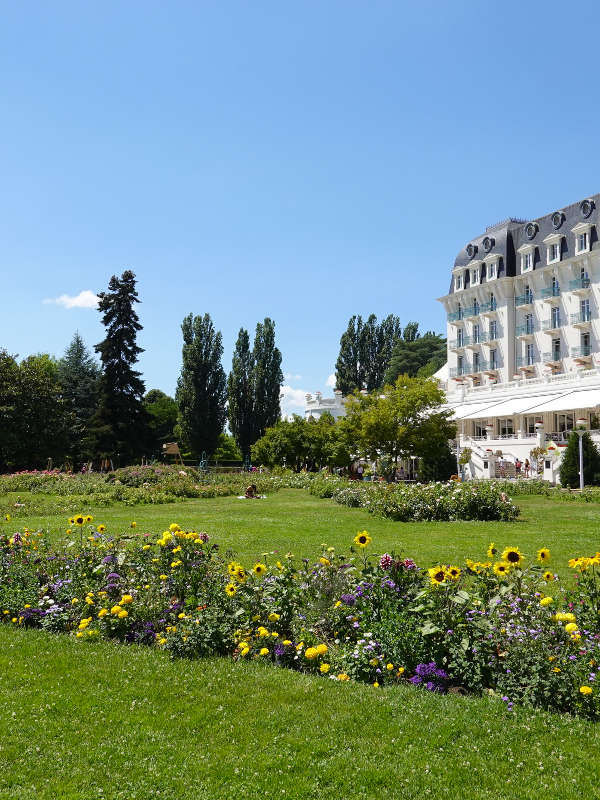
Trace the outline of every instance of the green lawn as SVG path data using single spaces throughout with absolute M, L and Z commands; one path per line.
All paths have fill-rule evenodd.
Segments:
M 15 800 L 147 800 L 187 800 L 239 798 L 440 798 L 529 800 L 598 797 L 597 761 L 600 744 L 600 726 L 521 708 L 509 713 L 499 700 L 438 696 L 406 686 L 383 690 L 307 676 L 255 663 L 236 663 L 226 660 L 170 662 L 165 653 L 104 643 L 78 643 L 70 637 L 0 628 L 1 699 L 0 732 L 0 797 Z
M 417 798 L 428 797 L 513 799 L 600 798 L 596 767 L 600 745 L 600 725 L 516 707 L 511 713 L 499 699 L 434 695 L 405 685 L 383 689 L 302 675 L 259 663 L 235 663 L 227 659 L 171 662 L 165 652 L 98 642 L 78 642 L 72 638 L 0 626 L 0 703 L 0 798 L 15 800 L 155 800 L 242 798 Z M 466 556 L 481 557 L 489 543 L 519 545 L 529 556 L 544 544 L 553 551 L 552 566 L 566 576 L 568 556 L 599 550 L 600 505 L 558 502 L 536 497 L 518 498 L 524 514 L 517 523 L 394 523 L 293 490 L 286 490 L 255 503 L 229 498 L 183 502 L 177 505 L 85 509 L 115 533 L 130 533 L 129 524 L 135 518 L 138 532 L 161 532 L 170 521 L 208 532 L 224 549 L 231 548 L 248 562 L 267 550 L 312 555 L 323 542 L 345 549 L 358 529 L 368 529 L 377 553 L 398 548 L 424 565 L 437 561 L 459 562 Z M 27 514 L 30 498 L 22 497 L 27 506 L 9 524 L 49 527 L 52 537 L 64 537 L 64 511 L 35 517 Z M 10 500 L 0 498 L 3 512 Z
M 130 534 L 130 521 L 137 521 L 136 532 L 159 533 L 173 521 L 189 529 L 205 530 L 224 550 L 231 549 L 242 559 L 249 561 L 267 551 L 292 552 L 299 556 L 312 556 L 323 542 L 343 550 L 349 546 L 357 530 L 367 529 L 374 539 L 372 547 L 377 552 L 395 549 L 427 566 L 435 562 L 461 562 L 466 557 L 479 558 L 484 556 L 489 542 L 493 540 L 500 546 L 515 545 L 531 557 L 543 545 L 552 550 L 552 567 L 565 577 L 569 572 L 565 562 L 574 555 L 593 553 L 599 548 L 600 505 L 552 500 L 544 497 L 523 497 L 517 499 L 523 514 L 516 523 L 491 522 L 401 523 L 377 518 L 360 509 L 352 509 L 313 497 L 303 490 L 283 490 L 260 501 L 241 501 L 234 497 L 183 501 L 173 505 L 95 508 L 81 508 L 82 512 L 93 514 L 95 521 L 106 523 L 109 532 Z M 62 510 L 32 517 L 26 512 L 31 499 L 21 495 L 26 506 L 10 523 L 49 530 L 54 539 L 63 538 L 69 512 Z M 0 509 L 5 510 L 11 505 L 6 498 L 0 498 Z

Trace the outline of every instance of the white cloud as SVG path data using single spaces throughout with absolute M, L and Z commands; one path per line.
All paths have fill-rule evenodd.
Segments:
M 48 298 L 43 300 L 43 304 L 54 304 L 62 306 L 67 309 L 76 308 L 97 308 L 99 297 L 90 290 L 84 290 L 75 296 L 64 294 L 56 298 Z
M 297 381 L 302 379 L 302 376 L 297 374 L 289 373 L 291 372 L 287 372 L 283 374 L 286 381 Z
M 293 414 L 304 414 L 305 401 L 306 390 L 302 389 L 296 389 L 288 385 L 281 386 L 281 412 L 283 417 Z
M 326 386 L 331 388 L 335 388 L 336 386 L 336 378 L 335 374 L 330 374 L 332 375 L 329 375 L 326 381 Z

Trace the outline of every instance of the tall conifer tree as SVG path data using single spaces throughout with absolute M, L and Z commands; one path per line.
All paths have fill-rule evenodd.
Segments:
M 120 278 L 113 276 L 110 280 L 107 292 L 100 293 L 98 309 L 103 316 L 102 321 L 106 329 L 106 338 L 94 347 L 100 355 L 102 370 L 99 393 L 99 406 L 91 422 L 91 440 L 94 452 L 122 464 L 127 463 L 146 452 L 148 431 L 148 419 L 143 403 L 144 385 L 139 372 L 133 368 L 143 350 L 137 344 L 137 334 L 142 328 L 134 306 L 139 302 L 134 273 L 127 269 Z
M 184 342 L 182 352 L 182 368 L 177 385 L 176 398 L 180 414 L 180 426 L 185 446 L 189 446 L 197 457 L 206 452 L 208 456 L 212 455 L 217 447 L 226 420 L 226 377 L 221 362 L 223 351 L 221 332 L 215 331 L 210 315 L 206 314 L 202 317 L 190 314 L 183 319 L 182 330 Z
M 98 403 L 99 380 L 101 375 L 101 369 L 87 348 L 80 334 L 76 332 L 63 357 L 58 363 L 58 377 L 61 387 L 62 395 L 72 416 L 72 422 L 69 429 L 69 439 L 68 452 L 75 465 L 89 455 L 84 444 L 88 434 L 89 423 L 96 410 Z

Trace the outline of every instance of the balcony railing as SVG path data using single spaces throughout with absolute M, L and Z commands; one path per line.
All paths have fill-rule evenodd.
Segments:
M 536 357 L 521 356 L 517 356 L 516 365 L 518 368 L 523 367 L 533 367 L 537 361 Z
M 451 312 L 447 315 L 447 319 L 450 323 L 458 321 L 463 319 L 463 311 L 461 310 L 459 311 Z
M 586 289 L 590 288 L 591 282 L 589 277 L 582 277 L 569 281 L 569 289 L 572 291 L 579 289 Z
M 481 331 L 477 336 L 473 335 L 473 344 L 478 344 L 487 343 L 489 340 L 489 336 L 487 332 Z
M 451 340 L 449 343 L 450 349 L 460 349 L 472 344 L 472 337 L 468 336 L 465 336 L 461 339 Z
M 522 295 L 515 296 L 515 306 L 529 305 L 533 303 L 533 293 L 529 292 Z
M 477 305 L 473 305 L 473 306 L 465 308 L 463 312 L 465 318 L 470 317 L 477 316 L 480 312 L 480 307 Z
M 586 357 L 590 357 L 592 353 L 592 349 L 591 345 L 580 345 L 582 346 L 572 347 L 571 350 L 571 357 L 578 358 Z
M 461 367 L 450 367 L 449 372 L 450 377 L 458 377 L 466 375 L 472 372 L 468 364 Z
M 520 325 L 515 327 L 515 335 L 518 336 L 532 335 L 537 329 L 537 323 L 531 323 L 529 324 Z
M 552 363 L 561 361 L 562 357 L 560 349 L 556 350 L 549 352 L 543 353 L 543 359 L 542 357 L 543 362 L 548 363 Z
M 543 299 L 558 297 L 560 296 L 560 286 L 555 286 L 551 287 L 542 289 L 539 296 Z
M 569 315 L 571 324 L 580 324 L 590 322 L 592 318 L 592 313 L 590 309 Z
M 487 313 L 493 312 L 497 310 L 497 305 L 496 300 L 492 300 L 494 301 L 489 301 L 480 305 L 480 313 L 484 314 Z
M 494 328 L 496 329 L 490 328 L 487 340 L 489 342 L 493 342 L 498 340 L 502 337 L 502 333 L 499 327 Z
M 555 330 L 561 327 L 564 324 L 559 314 L 559 316 L 546 320 L 542 321 L 542 330 L 544 331 Z

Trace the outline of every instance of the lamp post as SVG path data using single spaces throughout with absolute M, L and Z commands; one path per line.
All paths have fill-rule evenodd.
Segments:
M 580 490 L 583 490 L 584 486 L 583 456 L 582 438 L 587 426 L 587 420 L 583 418 L 578 418 L 575 422 L 575 430 L 579 438 L 579 468 Z

